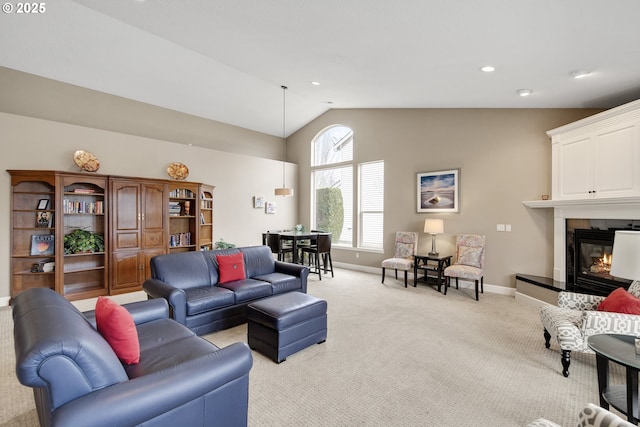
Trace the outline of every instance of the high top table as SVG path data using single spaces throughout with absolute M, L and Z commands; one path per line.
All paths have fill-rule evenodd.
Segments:
M 318 233 L 316 232 L 301 232 L 291 231 L 289 232 L 279 232 L 280 240 L 291 240 L 292 242 L 293 253 L 292 258 L 293 258 L 292 263 L 298 263 L 298 248 L 297 243 L 301 240 L 307 240 L 316 241 Z
M 638 372 L 640 368 L 640 358 L 635 350 L 635 336 L 608 334 L 601 334 L 588 337 L 588 347 L 595 352 L 596 356 L 600 406 L 606 409 L 611 405 L 619 411 L 627 415 L 628 422 L 637 425 L 639 419 L 638 406 Z M 609 385 L 609 361 L 622 365 L 626 370 L 626 385 Z

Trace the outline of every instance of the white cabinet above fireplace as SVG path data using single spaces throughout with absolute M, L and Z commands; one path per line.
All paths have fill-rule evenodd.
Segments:
M 552 200 L 557 201 L 622 198 L 640 196 L 640 100 L 598 114 L 546 132 L 552 139 Z

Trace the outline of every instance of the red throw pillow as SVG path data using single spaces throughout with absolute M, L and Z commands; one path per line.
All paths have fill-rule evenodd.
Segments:
M 136 326 L 131 315 L 127 310 L 110 299 L 105 297 L 98 297 L 95 310 L 97 328 L 98 332 L 102 335 L 112 348 L 118 357 L 123 363 L 130 364 L 138 363 L 140 358 L 140 348 Z
M 602 311 L 620 313 L 633 314 L 640 315 L 640 299 L 631 294 L 623 288 L 621 287 L 611 292 L 608 297 L 599 304 L 597 310 Z
M 237 254 L 225 255 L 215 255 L 219 266 L 219 283 L 224 283 L 232 281 L 245 279 L 245 274 L 243 257 L 243 253 L 235 253 Z

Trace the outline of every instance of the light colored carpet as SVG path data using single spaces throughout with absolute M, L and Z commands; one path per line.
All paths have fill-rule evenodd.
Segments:
M 403 283 L 390 277 L 381 285 L 379 275 L 338 269 L 335 278 L 311 276 L 308 293 L 328 300 L 328 338 L 324 344 L 315 345 L 291 356 L 279 365 L 256 352 L 250 378 L 249 426 L 497 426 L 522 426 L 541 416 L 566 426 L 575 426 L 580 409 L 588 402 L 598 403 L 595 359 L 593 355 L 573 353 L 569 379 L 562 376 L 558 347 L 554 342 L 550 351 L 545 348 L 538 311 L 507 296 L 484 293 L 476 303 L 470 290 L 450 290 L 446 296 L 427 286 L 404 288 Z M 0 369 L 0 423 L 7 426 L 37 426 L 31 390 L 20 385 L 16 380 L 10 308 L 0 311 Z M 239 341 L 246 341 L 246 324 L 204 337 L 220 347 Z M 143 298 L 145 294 L 137 293 L 115 298 L 120 303 Z M 94 308 L 95 299 L 74 303 L 82 310 Z M 612 367 L 615 377 L 622 374 Z

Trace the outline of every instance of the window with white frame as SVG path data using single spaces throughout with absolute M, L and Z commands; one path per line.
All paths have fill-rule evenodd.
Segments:
M 360 184 L 357 194 L 358 212 L 354 211 L 355 191 L 353 153 L 354 145 L 353 132 L 348 126 L 334 125 L 320 132 L 312 142 L 311 182 L 312 186 L 311 208 L 312 218 L 312 228 L 332 233 L 333 244 L 344 246 L 374 249 L 382 249 L 384 163 L 380 161 L 360 164 L 358 169 Z M 357 237 L 354 232 L 354 222 L 359 223 Z

